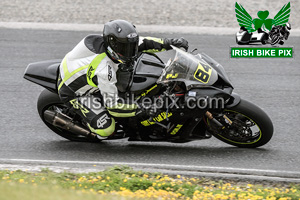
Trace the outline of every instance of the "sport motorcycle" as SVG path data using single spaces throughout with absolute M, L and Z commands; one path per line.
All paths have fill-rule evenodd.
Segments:
M 233 87 L 222 65 L 203 53 L 186 52 L 175 47 L 171 47 L 176 51 L 176 56 L 165 63 L 155 54 L 141 52 L 128 71 L 120 67 L 116 74 L 118 81 L 116 85 L 121 98 L 131 97 L 144 112 L 134 117 L 121 118 L 115 118 L 115 132 L 105 140 L 123 139 L 127 137 L 134 138 L 138 141 L 164 141 L 180 143 L 211 138 L 213 136 L 224 142 L 237 147 L 252 148 L 259 147 L 269 142 L 273 134 L 273 124 L 269 117 L 262 109 L 233 92 Z M 96 134 L 90 131 L 85 121 L 71 108 L 65 105 L 59 98 L 57 84 L 59 73 L 60 60 L 51 60 L 28 64 L 23 78 L 46 88 L 41 92 L 37 101 L 37 110 L 42 121 L 55 133 L 71 141 L 90 142 L 99 142 L 103 141 Z M 153 106 L 147 106 L 149 101 L 156 106 L 153 113 Z M 100 90 L 93 92 L 101 99 Z

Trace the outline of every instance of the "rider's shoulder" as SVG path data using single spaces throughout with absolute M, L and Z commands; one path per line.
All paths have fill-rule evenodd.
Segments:
M 97 54 L 99 54 L 105 52 L 104 45 L 103 47 L 104 42 L 103 37 L 101 34 L 90 34 L 92 35 L 87 35 L 84 39 L 84 43 L 87 48 L 91 51 Z

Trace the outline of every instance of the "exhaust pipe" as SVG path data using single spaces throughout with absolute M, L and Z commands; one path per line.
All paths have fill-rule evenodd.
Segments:
M 48 110 L 47 109 L 44 113 L 44 117 L 45 121 L 55 126 L 71 132 L 78 135 L 86 136 L 86 137 L 94 139 L 97 138 L 97 135 L 89 130 L 85 128 L 73 123 L 71 118 L 64 114 Z

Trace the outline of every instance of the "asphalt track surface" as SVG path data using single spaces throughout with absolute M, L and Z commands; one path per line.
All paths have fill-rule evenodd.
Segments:
M 164 37 L 185 37 L 190 42 L 190 49 L 197 47 L 200 52 L 205 52 L 223 65 L 235 87 L 235 92 L 239 93 L 242 97 L 258 105 L 267 112 L 273 122 L 275 130 L 274 135 L 270 142 L 261 148 L 253 149 L 245 149 L 233 147 L 214 138 L 182 144 L 145 142 L 129 142 L 125 139 L 121 140 L 107 141 L 97 144 L 70 142 L 52 133 L 40 120 L 36 108 L 36 100 L 43 88 L 23 79 L 23 73 L 28 63 L 52 59 L 60 59 L 80 41 L 83 37 L 92 32 L 7 29 L 1 28 L 0 33 L 0 84 L 1 100 L 0 109 L 1 113 L 0 122 L 0 167 L 12 165 L 23 165 L 34 166 L 41 165 L 64 166 L 80 169 L 91 168 L 96 169 L 115 164 L 128 164 L 160 171 L 173 169 L 179 172 L 186 171 L 213 173 L 237 173 L 249 175 L 268 175 L 278 177 L 300 178 L 300 131 L 299 127 L 300 111 L 300 62 L 299 53 L 300 37 L 291 37 L 284 46 L 294 46 L 294 59 L 229 59 L 230 46 L 235 46 L 235 36 L 223 36 L 180 34 L 151 34 L 151 36 Z M 172 52 L 158 54 L 165 60 L 172 56 Z

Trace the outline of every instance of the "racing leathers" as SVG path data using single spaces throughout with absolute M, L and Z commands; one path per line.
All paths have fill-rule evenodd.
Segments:
M 119 99 L 118 94 L 116 73 L 118 69 L 119 62 L 113 59 L 106 50 L 102 35 L 89 35 L 80 41 L 64 58 L 61 63 L 59 71 L 60 75 L 58 82 L 58 89 L 61 100 L 67 105 L 75 110 L 75 112 L 81 116 L 91 131 L 103 137 L 109 136 L 114 132 L 115 126 L 115 122 L 114 117 L 133 117 L 136 113 L 137 105 L 133 104 L 129 104 L 125 105 L 118 102 Z M 171 49 L 171 45 L 187 48 L 187 41 L 182 38 L 178 39 L 164 39 L 149 37 L 139 37 L 139 43 L 138 52 L 158 52 Z M 100 91 L 102 97 L 97 96 L 97 91 Z

